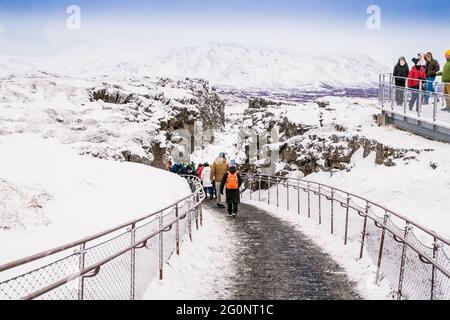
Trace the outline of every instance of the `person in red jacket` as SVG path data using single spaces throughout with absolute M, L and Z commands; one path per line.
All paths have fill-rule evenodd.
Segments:
M 425 68 L 421 65 L 421 61 L 415 58 L 411 60 L 414 62 L 414 65 L 409 73 L 408 78 L 408 87 L 412 89 L 412 96 L 409 105 L 409 109 L 411 112 L 413 107 L 416 103 L 416 111 L 419 111 L 419 103 L 420 99 L 419 98 L 421 86 L 422 80 L 426 80 Z
M 201 179 L 202 173 L 205 166 L 204 164 L 199 164 L 196 172 L 197 176 L 197 177 Z

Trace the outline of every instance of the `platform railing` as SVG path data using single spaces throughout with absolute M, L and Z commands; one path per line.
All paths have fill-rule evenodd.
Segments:
M 180 244 L 187 234 L 192 242 L 193 223 L 197 229 L 202 225 L 203 219 L 201 204 L 205 198 L 204 190 L 199 179 L 193 176 L 185 176 L 193 193 L 162 209 L 92 236 L 12 262 L 0 265 L 0 300 L 26 299 L 89 300 L 108 299 L 133 300 L 142 298 L 150 281 L 155 278 L 163 279 L 164 264 L 173 253 L 180 254 Z
M 367 253 L 376 267 L 376 272 L 373 283 L 378 284 L 383 279 L 387 279 L 392 289 L 392 296 L 397 299 L 416 300 L 450 300 L 450 240 L 440 235 L 426 227 L 382 205 L 352 193 L 331 186 L 308 180 L 258 174 L 243 173 L 244 187 L 242 198 L 249 201 L 256 201 L 282 209 L 315 221 L 324 228 L 324 232 L 329 232 L 330 236 L 340 238 L 344 247 L 353 244 L 356 248 L 355 257 L 360 260 Z
M 431 81 L 424 79 L 414 79 L 402 77 L 395 77 L 391 74 L 387 73 L 379 74 L 379 102 L 384 111 L 392 112 L 410 117 L 431 123 L 438 123 L 450 126 L 450 92 L 445 90 L 446 86 L 450 85 L 439 81 Z M 418 89 L 408 87 L 408 80 L 415 80 L 419 85 Z M 426 90 L 427 85 L 433 87 L 434 92 Z M 406 84 L 401 86 L 396 85 L 396 80 Z

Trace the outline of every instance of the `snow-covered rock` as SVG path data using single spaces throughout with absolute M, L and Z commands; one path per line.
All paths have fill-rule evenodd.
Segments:
M 105 159 L 136 162 L 163 168 L 174 145 L 173 134 L 177 129 L 187 129 L 192 135 L 194 122 L 206 129 L 216 129 L 222 127 L 224 122 L 224 102 L 204 80 L 190 79 L 176 81 L 167 79 L 145 77 L 141 78 L 124 78 L 107 77 L 84 79 L 38 73 L 11 77 L 2 81 L 0 85 L 0 135 L 28 132 L 36 133 L 44 138 L 57 138 L 61 143 L 72 145 L 79 153 Z

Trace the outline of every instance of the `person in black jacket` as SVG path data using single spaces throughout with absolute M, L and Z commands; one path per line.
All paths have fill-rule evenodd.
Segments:
M 243 182 L 241 176 L 237 170 L 236 166 L 230 166 L 228 171 L 225 173 L 220 186 L 220 192 L 223 196 L 225 187 L 226 187 L 226 199 L 228 207 L 228 215 L 232 216 L 236 218 L 238 210 L 238 205 L 240 202 L 240 192 L 239 190 Z
M 394 68 L 393 74 L 395 87 L 395 96 L 396 104 L 401 106 L 404 102 L 404 95 L 406 83 L 406 78 L 408 77 L 409 71 L 409 67 L 406 61 L 405 57 L 400 57 L 397 64 Z
M 440 66 L 438 61 L 434 59 L 432 54 L 433 53 L 429 52 L 425 55 L 426 64 L 425 71 L 427 79 L 426 86 L 426 92 L 424 98 L 424 104 L 428 104 L 431 95 L 430 92 L 434 93 L 435 91 L 435 86 L 434 82 L 436 79 L 437 74 L 440 70 Z

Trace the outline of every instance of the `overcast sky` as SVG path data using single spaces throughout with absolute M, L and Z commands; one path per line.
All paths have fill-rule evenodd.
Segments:
M 0 0 L 0 54 L 38 56 L 55 54 L 83 44 L 103 46 L 113 43 L 130 44 L 138 42 L 177 45 L 200 45 L 206 42 L 217 41 L 237 42 L 245 44 L 281 47 L 313 53 L 330 54 L 341 52 L 355 52 L 367 54 L 389 66 L 401 55 L 405 55 L 409 60 L 419 52 L 431 51 L 442 61 L 444 52 L 450 48 L 450 0 L 429 0 L 420 2 L 409 0 L 296 0 L 224 0 L 220 1 L 196 0 L 51 0 L 32 1 L 28 0 Z M 66 11 L 69 5 L 78 5 L 81 10 L 81 30 L 70 30 L 65 26 L 69 15 Z M 381 10 L 381 30 L 371 30 L 367 28 L 367 7 L 377 5 Z

